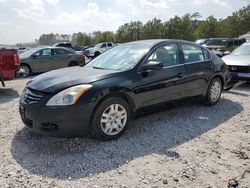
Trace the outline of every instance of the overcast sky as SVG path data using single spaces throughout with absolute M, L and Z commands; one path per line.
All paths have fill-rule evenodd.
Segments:
M 176 0 L 0 0 L 0 44 L 14 44 L 20 42 L 26 42 L 33 41 L 44 33 L 48 33 L 71 34 L 75 32 L 90 32 L 98 30 L 105 31 L 107 30 L 116 31 L 119 26 L 127 22 L 140 20 L 144 23 L 148 20 L 157 17 L 164 21 L 176 15 L 182 16 L 186 13 L 191 13 L 198 12 L 205 18 L 210 15 L 213 15 L 217 18 L 224 18 L 230 15 L 235 11 L 244 6 L 250 3 L 250 0 Z

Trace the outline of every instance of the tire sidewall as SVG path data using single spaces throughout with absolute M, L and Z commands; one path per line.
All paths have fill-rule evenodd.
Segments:
M 116 98 L 111 98 L 107 99 L 104 101 L 99 105 L 94 113 L 94 115 L 91 122 L 91 134 L 98 139 L 105 141 L 116 139 L 123 135 L 127 128 L 131 118 L 131 111 L 129 106 L 127 102 L 121 98 L 115 97 Z M 113 104 L 118 104 L 122 105 L 125 109 L 127 113 L 127 120 L 126 124 L 122 130 L 118 134 L 114 135 L 107 135 L 102 129 L 101 124 L 100 126 L 101 117 L 106 108 Z
M 221 97 L 222 91 L 222 83 L 220 79 L 218 78 L 214 78 L 210 83 L 208 89 L 206 97 L 206 104 L 211 106 L 217 104 L 219 101 Z M 218 100 L 214 101 L 212 101 L 210 96 L 211 94 L 211 90 L 212 86 L 215 82 L 219 82 L 220 84 L 220 89 L 221 87 L 219 98 L 218 96 Z
M 29 66 L 25 64 L 23 64 L 22 63 L 21 68 L 26 67 L 29 71 L 27 75 L 24 75 L 24 77 L 26 77 L 30 75 L 31 74 L 31 70 Z

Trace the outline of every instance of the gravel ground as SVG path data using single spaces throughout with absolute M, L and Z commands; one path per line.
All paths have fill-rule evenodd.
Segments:
M 213 107 L 206 107 L 196 102 L 180 105 L 164 111 L 144 116 L 134 121 L 123 137 L 117 140 L 108 142 L 102 142 L 89 138 L 78 138 L 68 139 L 43 137 L 30 132 L 21 122 L 18 111 L 18 101 L 22 90 L 29 79 L 21 79 L 7 82 L 7 88 L 0 88 L 0 141 L 1 145 L 0 152 L 0 187 L 131 187 L 203 187 L 208 188 L 227 187 L 229 179 L 235 177 L 239 180 L 242 173 L 250 167 L 250 84 L 246 84 L 222 95 L 222 99 L 219 104 Z M 250 173 L 246 173 L 243 179 L 235 182 L 229 181 L 236 186 L 237 182 L 239 187 L 250 188 Z

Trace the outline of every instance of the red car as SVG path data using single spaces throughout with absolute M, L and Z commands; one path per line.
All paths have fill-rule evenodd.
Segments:
M 20 69 L 20 62 L 18 52 L 16 49 L 0 49 L 0 82 L 1 82 L 3 86 L 5 86 L 4 81 L 7 80 L 11 80 L 15 78 L 17 74 Z

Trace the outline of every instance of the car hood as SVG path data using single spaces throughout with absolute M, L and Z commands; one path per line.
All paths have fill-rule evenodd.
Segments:
M 98 48 L 95 47 L 91 47 L 93 48 L 88 48 L 87 51 L 94 51 Z
M 27 60 L 30 59 L 26 57 L 24 58 L 25 57 L 20 57 L 20 61 L 22 62 Z
M 108 78 L 115 76 L 118 72 L 118 71 L 113 70 L 109 70 L 95 69 L 91 67 L 85 67 L 73 67 L 57 70 L 42 74 L 32 79 L 28 85 L 29 88 L 39 91 L 48 93 L 52 93 L 57 91 L 62 90 L 75 85 L 82 84 L 87 84 L 92 83 L 96 81 Z
M 243 66 L 250 66 L 250 55 L 228 55 L 223 57 L 223 61 L 228 65 L 234 65 L 238 66 L 236 65 Z

